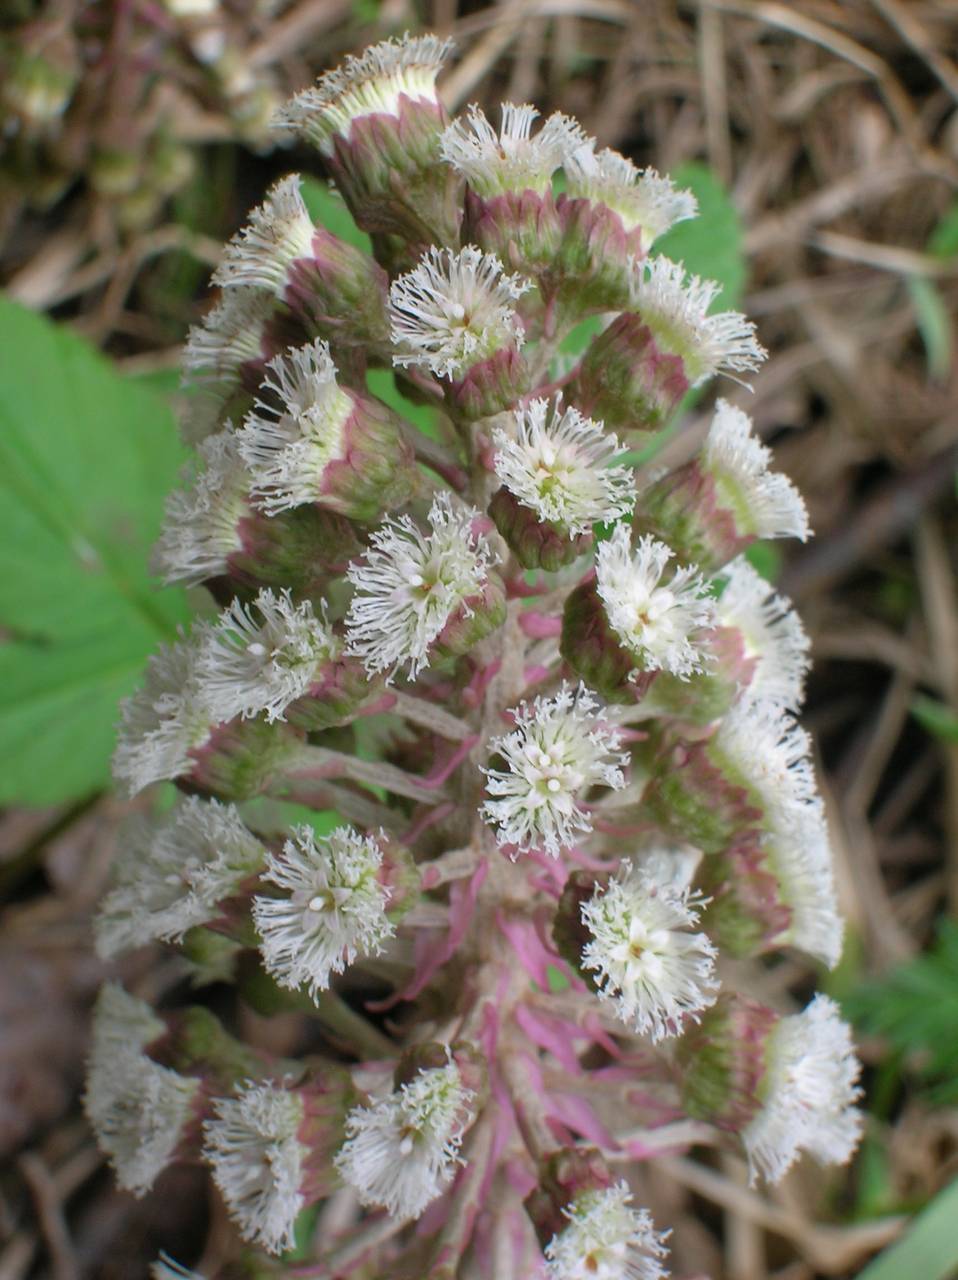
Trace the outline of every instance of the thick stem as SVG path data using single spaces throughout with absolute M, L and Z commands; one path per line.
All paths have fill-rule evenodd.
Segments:
M 452 741 L 463 741 L 474 734 L 473 727 L 433 703 L 400 691 L 391 691 L 388 696 L 394 701 L 387 709 L 418 726 Z
M 301 748 L 288 775 L 291 779 L 321 782 L 333 778 L 346 778 L 369 787 L 380 788 L 422 803 L 436 805 L 449 797 L 444 791 L 386 762 L 361 760 L 357 757 L 325 748 L 305 746 Z

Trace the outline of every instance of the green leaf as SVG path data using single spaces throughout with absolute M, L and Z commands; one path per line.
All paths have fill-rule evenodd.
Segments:
M 437 413 L 433 407 L 414 403 L 401 393 L 392 369 L 377 368 L 368 370 L 366 379 L 368 390 L 424 434 L 432 438 L 438 438 Z
M 958 200 L 956 200 L 942 217 L 930 238 L 928 244 L 928 251 L 935 256 L 944 259 L 950 259 L 958 256 Z
M 744 554 L 753 568 L 767 580 L 774 583 L 781 572 L 782 566 L 782 552 L 774 542 L 760 541 L 749 546 Z
M 905 1062 L 909 1070 L 927 1085 L 929 1099 L 951 1102 L 958 1100 L 958 922 L 944 920 L 941 925 L 936 945 L 928 952 L 911 959 L 880 979 L 863 985 L 846 996 L 843 1002 L 851 1018 L 868 1034 L 884 1037 Z
M 722 310 L 734 309 L 741 300 L 746 278 L 746 265 L 743 248 L 743 235 L 740 217 L 723 184 L 707 167 L 697 163 L 689 163 L 679 167 L 670 175 L 677 185 L 692 190 L 699 203 L 699 214 L 697 218 L 679 223 L 655 243 L 653 252 L 684 263 L 688 272 L 719 282 L 724 288 L 712 308 Z
M 906 279 L 919 331 L 926 351 L 929 375 L 936 381 L 945 381 L 951 367 L 954 344 L 954 327 L 951 314 L 943 299 L 939 289 L 932 281 L 923 277 L 913 276 Z
M 367 253 L 371 253 L 371 241 L 367 234 L 359 229 L 344 201 L 324 183 L 311 177 L 304 177 L 302 184 L 302 195 L 308 211 L 313 220 L 341 239 Z
M 951 743 L 958 743 L 958 715 L 951 708 L 937 700 L 925 695 L 918 695 L 912 701 L 910 710 L 919 723 L 932 734 L 942 740 Z
M 958 1178 L 936 1196 L 923 1212 L 914 1220 L 903 1236 L 868 1265 L 858 1276 L 858 1280 L 901 1280 L 905 1277 L 911 1277 L 915 1280 L 949 1280 L 958 1274 L 958 1231 L 954 1228 L 958 1214 Z
M 146 570 L 150 548 L 160 529 L 164 496 L 173 485 L 184 457 L 168 407 L 148 390 L 125 378 L 76 335 L 0 296 L 0 341 L 5 355 L 0 383 L 0 624 L 8 639 L 0 651 L 0 750 L 6 763 L 0 782 L 0 802 L 47 805 L 87 794 L 107 783 L 118 701 L 138 684 L 146 657 L 189 616 L 182 592 L 158 593 Z

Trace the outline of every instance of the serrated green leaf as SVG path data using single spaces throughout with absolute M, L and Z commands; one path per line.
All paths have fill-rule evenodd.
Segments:
M 110 364 L 74 334 L 0 296 L 0 338 L 5 356 L 0 392 L 0 622 L 9 640 L 0 651 L 0 750 L 6 763 L 0 782 L 0 803 L 49 804 L 85 795 L 107 782 L 118 700 L 137 685 L 147 656 L 189 616 L 182 592 L 157 592 L 147 570 L 149 550 L 159 531 L 165 494 L 174 485 L 183 455 L 168 406 L 146 389 L 120 376 Z
M 740 218 L 723 184 L 707 167 L 697 163 L 688 163 L 677 168 L 670 176 L 678 186 L 690 189 L 698 200 L 699 214 L 697 218 L 679 223 L 655 243 L 653 252 L 684 263 L 688 272 L 716 281 L 722 285 L 722 293 L 713 306 L 713 310 L 734 309 L 741 300 L 746 278 L 746 265 L 743 249 L 743 236 Z
M 324 183 L 311 177 L 304 177 L 302 181 L 302 195 L 308 211 L 313 220 L 341 239 L 367 253 L 371 253 L 371 241 L 367 234 L 359 229 L 344 201 Z
M 897 967 L 888 974 L 849 993 L 843 1001 L 849 1015 L 864 1032 L 886 1038 L 893 1050 L 901 1056 L 909 1070 L 928 1085 L 928 1098 L 950 1102 L 958 1098 L 958 924 L 947 920 L 942 923 L 936 943 L 931 950 Z
M 912 701 L 910 711 L 923 727 L 941 740 L 951 743 L 958 743 L 958 715 L 951 708 L 937 700 L 925 695 L 918 695 Z
M 958 1179 L 937 1195 L 909 1227 L 903 1236 L 859 1273 L 858 1280 L 902 1280 L 909 1277 L 915 1280 L 951 1280 L 958 1275 L 958 1231 L 954 1228 L 958 1213 Z

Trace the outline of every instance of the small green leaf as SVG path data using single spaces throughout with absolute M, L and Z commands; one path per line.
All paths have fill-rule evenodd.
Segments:
M 953 1102 L 958 1100 L 958 923 L 943 920 L 933 948 L 900 965 L 879 979 L 861 985 L 844 996 L 843 1003 L 849 1015 L 866 1034 L 884 1037 L 903 1062 L 906 1071 L 923 1083 L 929 1101 Z
M 944 259 L 950 259 L 958 256 L 958 201 L 957 199 L 943 216 L 929 239 L 928 251 L 936 257 Z
M 859 1273 L 858 1280 L 902 1280 L 908 1276 L 916 1280 L 950 1280 L 958 1274 L 958 1232 L 955 1227 L 958 1210 L 958 1179 L 938 1194 L 910 1226 L 903 1236 Z
M 393 371 L 389 369 L 379 368 L 368 370 L 366 380 L 369 391 L 424 434 L 432 438 L 437 438 L 439 434 L 436 422 L 436 410 L 430 406 L 417 404 L 408 399 L 399 389 Z
M 922 726 L 935 736 L 944 741 L 958 744 L 958 714 L 940 701 L 924 695 L 918 695 L 912 701 L 910 709 L 912 713 Z
M 781 572 L 782 566 L 782 552 L 775 543 L 759 541 L 749 546 L 745 553 L 746 557 L 751 565 L 769 582 L 775 582 Z
M 183 455 L 169 408 L 150 391 L 125 378 L 79 337 L 9 300 L 0 297 L 0 341 L 5 355 L 0 397 L 0 623 L 8 639 L 0 651 L 0 750 L 6 763 L 0 781 L 0 802 L 47 805 L 86 795 L 107 783 L 118 700 L 138 685 L 147 656 L 189 616 L 182 592 L 157 592 L 147 569 L 150 548 L 159 531 L 165 495 L 175 483 Z
M 713 305 L 713 310 L 734 309 L 741 300 L 746 278 L 746 265 L 743 248 L 743 236 L 740 218 L 723 184 L 707 167 L 697 163 L 689 163 L 679 167 L 670 175 L 678 186 L 690 189 L 697 198 L 699 206 L 699 217 L 679 223 L 655 243 L 653 252 L 684 263 L 687 271 L 718 282 L 723 286 L 721 295 Z
M 937 286 L 930 280 L 923 277 L 913 276 L 906 279 L 919 331 L 926 351 L 929 375 L 936 381 L 945 381 L 951 367 L 954 347 L 954 327 L 950 311 L 946 305 Z
M 324 183 L 310 177 L 305 177 L 302 182 L 302 195 L 308 211 L 313 220 L 341 239 L 367 253 L 371 253 L 371 241 L 367 234 L 359 229 L 344 201 Z
M 556 966 L 551 964 L 547 966 L 546 975 L 548 983 L 548 990 L 552 993 L 558 993 L 567 989 L 571 986 L 570 978 Z

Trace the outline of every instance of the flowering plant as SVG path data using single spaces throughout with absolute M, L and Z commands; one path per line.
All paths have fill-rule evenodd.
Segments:
M 686 391 L 718 373 L 752 371 L 766 355 L 743 315 L 709 311 L 717 289 L 653 252 L 658 235 L 696 210 L 692 195 L 595 144 L 572 119 L 506 104 L 497 130 L 476 107 L 450 124 L 434 87 L 449 46 L 422 36 L 377 45 L 290 102 L 280 123 L 314 143 L 374 251 L 372 258 L 311 223 L 293 177 L 278 184 L 228 248 L 217 276 L 222 298 L 187 342 L 187 367 L 205 390 L 187 425 L 201 462 L 173 499 L 155 563 L 167 580 L 203 583 L 223 611 L 156 656 L 122 714 L 114 771 L 129 793 L 172 778 L 183 794 L 170 812 L 131 831 L 97 926 L 100 952 L 111 957 L 152 939 L 179 946 L 197 984 L 218 980 L 260 1013 L 297 1008 L 315 1020 L 299 1056 L 278 1059 L 248 1046 L 201 1004 L 159 1012 L 110 983 L 96 1006 L 87 1111 L 122 1186 L 142 1195 L 172 1160 L 206 1163 L 243 1240 L 273 1255 L 291 1246 L 300 1211 L 323 1200 L 315 1275 L 652 1280 L 668 1275 L 666 1235 L 637 1201 L 643 1160 L 681 1142 L 741 1145 L 753 1178 L 779 1179 L 805 1151 L 824 1163 L 848 1160 L 858 1139 L 857 1061 L 834 1003 L 820 994 L 801 1013 L 769 1008 L 727 980 L 734 959 L 794 948 L 833 966 L 842 950 L 825 816 L 798 711 L 809 648 L 798 618 L 741 555 L 756 538 L 808 535 L 805 506 L 741 411 L 720 399 L 701 450 L 677 471 L 647 477 L 625 452 L 669 417 Z M 262 795 L 337 814 L 335 829 L 263 830 L 248 802 Z M 385 366 L 438 424 L 428 436 L 370 392 L 366 372 Z M 572 368 L 556 353 L 571 327 L 601 315 L 603 328 Z

